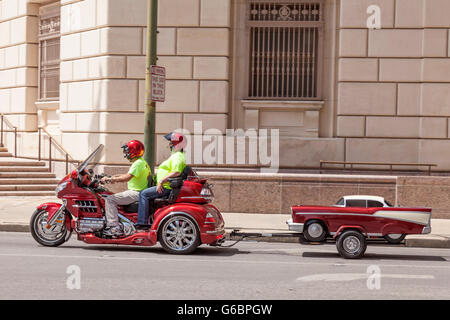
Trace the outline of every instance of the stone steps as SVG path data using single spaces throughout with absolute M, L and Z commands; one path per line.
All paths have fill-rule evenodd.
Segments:
M 56 185 L 50 184 L 42 184 L 24 185 L 20 185 L 6 184 L 4 185 L 0 184 L 0 191 L 53 191 L 53 195 L 56 187 Z
M 55 191 L 0 191 L 0 197 L 15 196 L 13 197 L 22 196 L 55 196 Z
M 14 156 L 10 153 L 6 152 L 0 152 L 0 157 L 3 157 L 1 158 L 6 157 L 10 157 Z
M 59 181 L 53 173 L 49 172 L 45 162 L 41 161 L 26 160 L 14 158 L 11 153 L 10 154 L 6 148 L 0 148 L 0 196 L 55 196 L 55 189 Z
M 20 178 L 28 178 L 26 179 L 33 178 L 42 178 L 55 179 L 56 175 L 52 173 L 44 172 L 11 172 L 13 173 L 5 172 L 0 172 L 0 179 L 3 178 L 11 179 Z
M 8 152 L 8 149 L 5 147 L 0 147 L 0 152 Z
M 0 164 L 0 172 L 14 172 L 12 173 L 21 172 L 48 172 L 48 168 L 46 167 L 40 167 L 36 166 L 32 167 L 24 166 L 1 166 Z
M 22 161 L 18 160 L 14 161 L 6 160 L 4 161 L 0 161 L 0 167 L 7 167 L 9 166 L 14 167 L 18 166 L 41 167 L 45 166 L 46 164 L 45 162 L 33 161 Z
M 0 185 L 29 185 L 27 184 L 34 185 L 38 184 L 43 185 L 50 185 L 48 184 L 55 186 L 59 183 L 59 179 L 43 178 L 45 179 L 39 178 L 25 178 L 27 179 L 21 178 L 14 178 L 10 179 L 6 178 L 1 178 L 0 176 Z

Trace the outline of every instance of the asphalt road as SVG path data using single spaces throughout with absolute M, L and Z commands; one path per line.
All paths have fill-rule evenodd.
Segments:
M 242 242 L 231 248 L 218 248 L 202 246 L 192 255 L 180 256 L 166 254 L 160 246 L 145 247 L 93 246 L 77 241 L 74 237 L 67 243 L 57 248 L 42 247 L 35 242 L 30 234 L 0 232 L 0 299 L 210 299 L 372 299 L 450 299 L 450 249 L 411 248 L 374 245 L 368 247 L 365 258 L 358 260 L 345 260 L 338 256 L 334 245 L 304 245 L 288 243 Z

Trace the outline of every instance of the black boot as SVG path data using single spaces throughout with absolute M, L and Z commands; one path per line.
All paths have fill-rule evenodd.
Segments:
M 135 224 L 134 226 L 137 231 L 147 231 L 151 226 L 152 225 L 146 224 Z

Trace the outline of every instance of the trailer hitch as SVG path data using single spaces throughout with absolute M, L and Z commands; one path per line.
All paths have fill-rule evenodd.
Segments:
M 297 233 L 253 233 L 243 232 L 241 233 L 239 229 L 235 229 L 230 233 L 230 237 L 242 237 L 243 239 L 248 238 L 254 238 L 271 237 L 292 238 L 297 238 L 301 236 L 301 234 Z
M 226 246 L 222 244 L 219 246 L 222 247 L 226 248 L 231 247 L 242 241 L 244 241 L 248 239 L 249 238 L 263 238 L 268 237 L 273 238 L 271 237 L 292 238 L 300 238 L 300 241 L 302 236 L 302 235 L 298 233 L 258 233 L 244 232 L 240 232 L 239 233 L 240 229 L 233 229 L 231 233 L 229 235 L 230 240 L 237 237 L 241 237 L 238 239 L 232 244 Z

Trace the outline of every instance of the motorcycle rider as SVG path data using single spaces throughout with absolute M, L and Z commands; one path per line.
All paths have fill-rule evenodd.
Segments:
M 169 195 L 171 191 L 170 183 L 168 181 L 169 178 L 174 178 L 181 175 L 186 166 L 185 161 L 185 156 L 183 148 L 186 146 L 187 142 L 185 137 L 181 134 L 172 132 L 164 136 L 165 139 L 169 141 L 169 147 L 171 151 L 171 156 L 165 161 L 159 165 L 156 174 L 156 183 L 157 185 L 144 190 L 139 195 L 138 220 L 135 229 L 146 230 L 150 227 L 149 223 L 149 211 L 150 201 L 159 198 L 165 197 Z
M 127 174 L 123 174 L 115 175 L 111 178 L 105 177 L 101 179 L 101 183 L 108 183 L 127 182 L 128 190 L 123 192 L 114 194 L 107 197 L 105 201 L 106 221 L 107 225 L 103 232 L 104 235 L 113 236 L 119 236 L 123 235 L 123 231 L 118 219 L 118 205 L 125 205 L 130 204 L 139 200 L 139 193 L 148 187 L 148 178 L 151 173 L 151 170 L 148 164 L 142 157 L 145 151 L 144 146 L 139 140 L 132 140 L 122 146 L 124 155 L 132 164 Z

